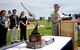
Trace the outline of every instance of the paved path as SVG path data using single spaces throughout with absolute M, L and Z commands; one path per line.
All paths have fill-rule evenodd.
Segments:
M 36 27 L 33 25 L 29 26 L 27 26 L 27 29 L 34 29 Z M 46 27 L 44 25 L 39 25 L 38 28 Z M 20 30 L 20 28 L 17 29 Z M 9 28 L 8 30 L 10 30 Z
M 39 25 L 38 28 L 46 27 L 44 25 Z M 28 27 L 27 29 L 31 29 L 35 28 L 33 25 L 32 27 Z
M 23 43 L 24 42 L 26 42 L 24 41 L 22 42 L 20 42 L 12 44 L 8 43 L 7 46 L 4 46 L 0 48 L 0 50 L 5 50 L 5 49 L 13 47 Z

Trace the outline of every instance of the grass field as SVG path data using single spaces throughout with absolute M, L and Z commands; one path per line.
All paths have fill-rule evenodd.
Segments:
M 51 27 L 51 23 L 49 23 L 46 21 L 39 21 L 37 22 L 41 25 L 42 25 L 46 26 L 44 28 L 40 28 L 38 29 L 39 33 L 41 33 L 42 36 L 47 35 L 52 35 L 51 32 L 52 32 Z M 32 31 L 34 29 L 29 29 L 28 28 L 27 33 L 26 37 L 27 35 L 27 39 L 28 37 Z M 78 32 L 78 42 L 79 44 L 78 45 L 80 46 L 80 29 Z M 8 31 L 7 36 L 7 42 L 10 42 L 10 33 Z M 20 30 L 18 30 L 18 39 L 20 39 Z

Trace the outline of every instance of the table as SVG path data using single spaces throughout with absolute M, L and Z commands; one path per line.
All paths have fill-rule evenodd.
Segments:
M 54 38 L 54 42 L 48 45 L 46 45 L 42 48 L 38 49 L 34 49 L 26 48 L 26 45 L 28 44 L 24 43 L 23 43 L 19 45 L 9 48 L 5 49 L 6 50 L 72 50 L 72 41 L 71 37 L 67 37 L 55 36 L 44 36 L 41 38 L 47 38 L 45 37 L 50 38 L 52 38 L 50 37 Z

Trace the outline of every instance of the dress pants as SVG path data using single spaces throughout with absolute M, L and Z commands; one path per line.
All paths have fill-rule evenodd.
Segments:
M 5 44 L 6 46 L 6 40 L 7 36 L 6 38 L 7 34 L 7 28 L 0 28 L 0 47 L 4 46 Z
M 6 45 L 7 33 L 8 28 L 5 28 L 3 38 L 3 42 L 4 40 L 3 45 Z
M 2 30 L 4 29 L 0 28 L 0 47 L 4 46 L 3 45 L 2 41 L 3 43 L 3 31 Z
M 12 27 L 14 28 L 10 30 L 10 38 L 11 42 L 17 41 L 17 37 L 18 33 L 17 32 L 17 28 L 16 27 Z
M 55 36 L 59 36 L 59 32 L 58 23 L 52 23 L 52 34 Z
M 20 39 L 22 42 L 23 38 L 26 42 L 27 39 L 26 38 L 26 27 L 22 27 L 24 28 L 20 28 Z

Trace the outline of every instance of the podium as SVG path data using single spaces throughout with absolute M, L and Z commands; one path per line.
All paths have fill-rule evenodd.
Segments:
M 60 21 L 59 24 L 59 35 L 61 36 L 72 37 L 73 45 L 73 50 L 78 50 L 78 31 L 77 26 L 77 22 L 74 22 L 70 20 L 63 20 L 65 21 Z

